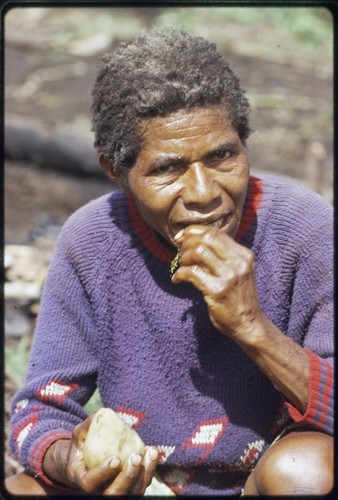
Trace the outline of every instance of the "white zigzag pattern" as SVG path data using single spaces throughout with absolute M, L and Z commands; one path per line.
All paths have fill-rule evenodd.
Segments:
M 62 396 L 67 393 L 71 390 L 71 387 L 66 385 L 59 384 L 55 382 L 52 382 L 45 387 L 45 388 L 40 390 L 40 394 L 43 396 Z
M 121 419 L 124 423 L 130 427 L 132 427 L 136 424 L 137 424 L 139 419 L 137 416 L 123 412 L 119 412 L 118 410 L 117 414 Z
M 240 460 L 245 464 L 252 451 L 254 451 L 254 455 L 250 458 L 250 462 L 252 462 L 256 459 L 258 458 L 259 453 L 262 449 L 266 441 L 262 440 L 257 440 L 257 441 L 250 443 L 244 453 L 240 458 Z
M 32 430 L 33 424 L 31 421 L 27 426 L 22 429 L 18 435 L 16 440 L 19 450 L 21 449 L 23 442 L 26 438 L 31 430 Z
M 199 430 L 195 434 L 191 441 L 194 444 L 213 444 L 215 441 L 217 437 L 222 430 L 223 426 L 222 422 L 217 424 L 208 424 L 201 426 Z
M 160 454 L 159 463 L 162 464 L 166 462 L 169 456 L 173 454 L 175 450 L 175 446 L 158 445 L 157 448 Z
M 28 404 L 29 403 L 28 399 L 25 399 L 20 401 L 16 404 L 15 411 L 16 413 L 21 410 L 25 408 Z

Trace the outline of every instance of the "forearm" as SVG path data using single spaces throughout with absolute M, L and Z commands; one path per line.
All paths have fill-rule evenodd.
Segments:
M 310 370 L 308 357 L 304 349 L 294 341 L 286 336 L 264 316 L 254 324 L 250 325 L 251 330 L 249 335 L 243 336 L 237 342 L 240 346 L 280 391 L 286 399 L 302 413 L 306 411 L 309 399 L 309 388 Z

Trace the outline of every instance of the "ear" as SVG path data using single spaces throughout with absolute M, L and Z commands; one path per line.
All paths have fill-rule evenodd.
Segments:
M 114 169 L 113 162 L 108 158 L 102 153 L 103 152 L 99 153 L 99 162 L 101 167 L 106 174 L 112 181 L 118 185 L 118 187 L 125 191 L 127 191 L 127 187 L 125 181 L 122 177 L 121 173 L 118 172 Z

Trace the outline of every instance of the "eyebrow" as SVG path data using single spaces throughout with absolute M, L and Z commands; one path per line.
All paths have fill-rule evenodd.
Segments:
M 172 154 L 160 153 L 156 158 L 151 161 L 149 165 L 149 169 L 155 169 L 159 167 L 181 163 L 185 163 L 189 161 L 187 157 L 173 153 Z M 207 159 L 218 151 L 224 149 L 229 150 L 233 150 L 238 149 L 238 141 L 229 141 L 218 145 L 203 155 L 203 159 Z
M 184 157 L 180 155 L 174 154 L 168 154 L 162 153 L 164 154 L 159 154 L 155 159 L 151 161 L 149 165 L 149 169 L 153 169 L 158 167 L 165 166 L 173 164 L 182 163 L 188 160 Z
M 216 153 L 216 152 L 224 149 L 227 150 L 231 150 L 238 149 L 239 143 L 241 141 L 229 141 L 219 145 L 206 154 L 205 156 Z

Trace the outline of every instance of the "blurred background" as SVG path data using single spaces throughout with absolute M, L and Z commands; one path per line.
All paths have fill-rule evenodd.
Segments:
M 5 342 L 6 436 L 10 398 L 22 382 L 26 368 L 40 296 L 50 258 L 60 227 L 71 213 L 89 200 L 115 188 L 100 170 L 93 147 L 90 112 L 91 94 L 99 56 L 151 26 L 176 27 L 201 35 L 216 43 L 240 78 L 252 106 L 252 127 L 255 131 L 249 139 L 248 146 L 253 173 L 270 172 L 289 177 L 317 192 L 332 204 L 333 198 L 333 23 L 330 11 L 324 8 L 298 7 L 223 7 L 211 5 L 207 7 L 74 8 L 54 8 L 25 7 L 10 9 L 5 16 L 5 284 Z M 6 476 L 21 469 L 6 450 L 5 460 Z M 90 413 L 98 403 L 95 398 L 87 405 Z

